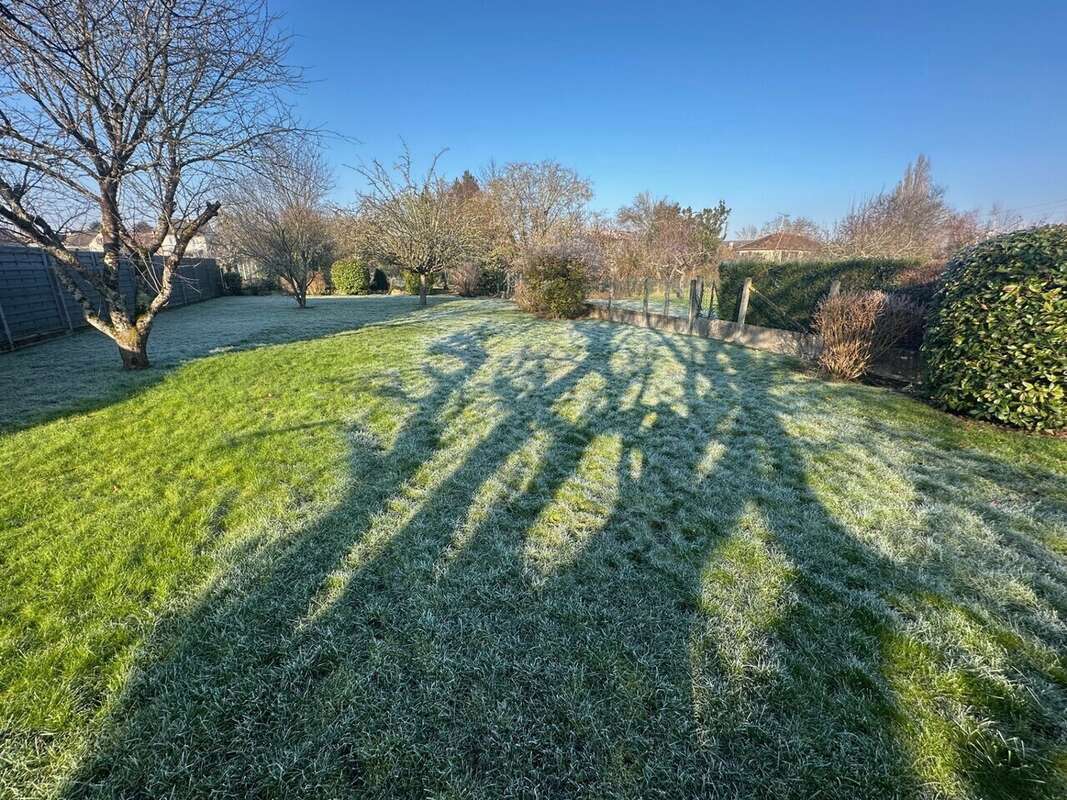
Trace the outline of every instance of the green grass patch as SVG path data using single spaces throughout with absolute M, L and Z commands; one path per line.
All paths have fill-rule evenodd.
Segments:
M 540 322 L 499 301 L 440 301 L 419 312 L 409 298 L 320 299 L 305 313 L 278 298 L 230 298 L 164 314 L 155 342 L 157 369 L 123 376 L 102 337 L 82 334 L 0 358 L 0 377 L 15 388 L 0 404 L 0 795 L 16 797 L 150 796 L 573 797 L 1061 797 L 1067 788 L 1067 465 L 1067 442 L 961 421 L 879 388 L 821 382 L 783 359 L 710 341 L 591 321 Z

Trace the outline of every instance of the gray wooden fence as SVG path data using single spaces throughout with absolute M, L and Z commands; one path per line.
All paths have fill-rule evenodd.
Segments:
M 62 286 L 56 277 L 51 257 L 39 248 L 17 245 L 0 245 L 0 349 L 8 350 L 51 336 L 71 331 L 87 325 L 81 307 Z M 166 307 L 177 307 L 217 297 L 222 294 L 221 274 L 214 258 L 191 258 L 183 261 L 175 280 L 175 285 Z M 136 284 L 133 265 L 124 259 L 120 264 L 120 286 L 128 303 L 133 304 L 136 296 Z M 79 262 L 88 270 L 103 269 L 101 254 L 88 251 L 77 251 Z M 99 294 L 85 281 L 79 280 L 80 287 L 93 302 L 100 302 Z M 162 270 L 162 258 L 156 258 L 154 264 L 158 275 Z

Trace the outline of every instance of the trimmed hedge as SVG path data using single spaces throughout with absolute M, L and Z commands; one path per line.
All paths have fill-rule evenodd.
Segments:
M 370 283 L 370 291 L 387 293 L 390 288 L 390 282 L 385 272 L 380 268 L 375 268 Z
M 370 278 L 366 266 L 354 259 L 343 259 L 334 262 L 331 268 L 331 276 L 334 292 L 341 295 L 361 295 L 368 294 L 370 290 Z
M 751 277 L 759 294 L 752 296 L 746 318 L 748 324 L 787 329 L 811 329 L 816 308 L 835 280 L 840 280 L 843 290 L 897 290 L 901 276 L 919 267 L 919 262 L 887 259 L 856 259 L 840 261 L 811 261 L 778 263 L 763 261 L 736 261 L 723 263 L 720 268 L 721 283 L 719 309 L 724 319 L 737 319 L 741 291 L 745 278 Z M 921 303 L 932 294 L 932 286 L 914 286 L 901 290 L 913 301 Z
M 406 269 L 402 274 L 405 292 L 410 295 L 420 295 L 420 274 Z M 428 273 L 427 278 L 427 289 L 428 293 L 433 291 L 438 279 L 438 273 Z
M 954 412 L 1032 430 L 1057 430 L 1067 428 L 1067 225 L 1052 225 L 999 236 L 961 252 L 947 265 L 923 346 L 924 370 L 928 396 L 934 404 Z
M 529 261 L 524 271 L 516 297 L 516 301 L 520 308 L 546 318 L 575 318 L 586 314 L 587 276 L 585 266 L 578 257 L 566 253 L 549 251 L 535 254 Z

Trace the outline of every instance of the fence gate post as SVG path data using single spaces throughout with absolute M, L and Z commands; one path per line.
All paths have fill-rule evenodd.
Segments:
M 687 332 L 691 334 L 693 331 L 696 317 L 698 313 L 697 285 L 697 281 L 694 277 L 690 282 L 688 320 Z
M 650 323 L 649 310 L 649 278 L 644 278 L 643 308 L 645 327 L 649 327 Z
M 750 277 L 744 280 L 740 302 L 737 321 L 739 325 L 744 325 L 749 303 L 750 294 L 752 286 L 752 278 Z

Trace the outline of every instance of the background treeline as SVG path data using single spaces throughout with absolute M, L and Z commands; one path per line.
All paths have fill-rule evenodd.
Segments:
M 530 264 L 543 250 L 562 250 L 582 265 L 587 291 L 606 296 L 639 297 L 649 281 L 656 304 L 682 297 L 689 279 L 698 277 L 714 288 L 720 315 L 733 316 L 744 277 L 753 277 L 763 296 L 778 307 L 753 305 L 753 323 L 780 326 L 788 319 L 801 327 L 810 326 L 815 305 L 835 279 L 850 288 L 901 288 L 933 280 L 936 266 L 960 249 L 1022 225 L 1021 219 L 997 209 L 988 213 L 954 210 L 945 199 L 945 189 L 934 182 L 928 158 L 918 156 L 895 186 L 857 203 L 835 224 L 825 228 L 802 216 L 780 215 L 761 227 L 738 230 L 733 237 L 742 240 L 776 232 L 801 233 L 817 245 L 811 260 L 791 264 L 739 263 L 726 243 L 731 210 L 722 199 L 698 209 L 644 192 L 613 214 L 591 212 L 592 183 L 575 171 L 554 161 L 490 164 L 476 175 L 469 170 L 451 181 L 439 173 L 437 158 L 420 170 L 406 151 L 392 166 L 376 162 L 358 169 L 366 185 L 350 207 L 327 202 L 332 180 L 317 153 L 299 152 L 281 158 L 243 192 L 235 192 L 218 227 L 221 256 L 254 289 L 280 286 L 300 300 L 303 295 L 337 291 L 330 266 L 337 260 L 364 264 L 368 277 L 365 286 L 419 293 L 447 291 L 465 295 L 513 296 Z

